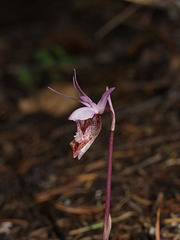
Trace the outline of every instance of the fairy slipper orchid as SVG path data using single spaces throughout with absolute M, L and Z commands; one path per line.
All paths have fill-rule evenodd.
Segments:
M 73 158 L 77 157 L 79 160 L 89 148 L 92 144 L 98 135 L 101 129 L 101 114 L 103 114 L 105 110 L 107 104 L 107 100 L 109 102 L 110 110 L 111 111 L 113 112 L 112 104 L 110 98 L 110 96 L 111 92 L 116 88 L 109 88 L 111 89 L 106 88 L 106 90 L 103 94 L 100 100 L 97 104 L 92 101 L 83 91 L 80 87 L 77 80 L 76 76 L 76 72 L 74 69 L 73 83 L 74 87 L 78 94 L 80 98 L 80 100 L 72 98 L 56 91 L 53 89 L 49 87 L 48 88 L 53 91 L 64 97 L 72 99 L 81 103 L 86 107 L 81 107 L 72 112 L 68 119 L 71 120 L 75 121 L 77 126 L 77 132 L 74 137 L 74 140 L 69 144 L 72 148 L 73 152 Z
M 98 135 L 101 129 L 102 124 L 101 121 L 101 115 L 106 111 L 110 112 L 112 121 L 111 122 L 111 129 L 109 141 L 109 145 L 108 166 L 107 174 L 106 197 L 106 201 L 104 223 L 103 240 L 108 240 L 110 235 L 111 229 L 110 203 L 111 189 L 111 182 L 112 162 L 113 146 L 113 142 L 115 126 L 115 114 L 111 100 L 110 95 L 115 88 L 110 88 L 106 87 L 106 90 L 97 104 L 92 101 L 82 90 L 79 85 L 76 78 L 76 72 L 74 69 L 73 85 L 79 96 L 80 100 L 75 99 L 64 95 L 60 93 L 49 87 L 48 88 L 64 97 L 72 99 L 81 103 L 85 106 L 84 107 L 78 108 L 70 115 L 68 119 L 76 122 L 77 127 L 77 131 L 73 141 L 69 144 L 72 148 L 73 152 L 73 157 L 80 159 L 89 148 L 92 144 Z M 106 106 L 108 101 L 109 107 L 107 108 Z

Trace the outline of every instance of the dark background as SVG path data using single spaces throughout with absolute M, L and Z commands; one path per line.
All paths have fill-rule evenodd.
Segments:
M 76 131 L 75 123 L 67 120 L 70 113 L 80 105 L 64 98 L 47 89 L 48 85 L 69 96 L 77 98 L 72 82 L 73 68 L 76 68 L 79 84 L 83 89 L 95 102 L 99 100 L 107 85 L 116 88 L 112 95 L 117 120 L 114 144 L 114 151 L 112 185 L 111 215 L 113 220 L 111 239 L 125 240 L 130 239 L 159 239 L 159 230 L 161 239 L 179 239 L 180 233 L 179 225 L 180 211 L 180 182 L 179 178 L 180 164 L 180 109 L 180 16 L 180 1 L 137 0 L 127 1 L 88 1 L 79 0 L 61 1 L 10 1 L 1 1 L 0 8 L 0 239 L 19 240 L 102 239 L 102 224 L 104 213 L 106 175 L 110 118 L 104 113 L 102 131 L 92 146 L 80 161 L 72 158 L 72 152 L 69 145 Z M 100 222 L 95 231 L 86 227 Z M 160 218 L 156 215 L 160 211 Z

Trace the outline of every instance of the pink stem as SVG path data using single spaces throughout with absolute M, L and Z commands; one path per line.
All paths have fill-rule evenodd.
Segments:
M 105 214 L 104 221 L 104 227 L 103 236 L 103 240 L 108 240 L 109 238 L 110 233 L 111 229 L 110 210 L 110 206 L 111 190 L 111 180 L 112 166 L 112 162 L 113 146 L 114 132 L 112 129 L 110 133 L 109 146 L 108 164 L 107 177 L 106 194 Z

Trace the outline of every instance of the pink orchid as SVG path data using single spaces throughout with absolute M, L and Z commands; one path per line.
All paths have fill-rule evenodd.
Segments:
M 78 100 L 70 97 L 58 92 L 53 89 L 49 87 L 48 88 L 53 91 L 64 97 L 72 99 L 81 103 L 86 106 L 85 107 L 81 107 L 77 109 L 70 115 L 68 119 L 71 120 L 75 121 L 77 125 L 77 132 L 75 136 L 74 135 L 74 139 L 70 144 L 71 148 L 72 146 L 73 154 L 73 158 L 78 157 L 79 160 L 89 148 L 92 144 L 98 135 L 101 129 L 102 124 L 101 123 L 101 114 L 103 114 L 106 108 L 107 102 L 108 101 L 110 109 L 110 112 L 114 113 L 114 109 L 113 109 L 111 100 L 110 95 L 115 88 L 110 88 L 110 89 L 107 87 L 101 98 L 97 104 L 92 101 L 83 91 L 80 87 L 77 81 L 76 76 L 76 71 L 74 70 L 73 84 L 75 89 L 77 92 L 81 100 Z M 111 125 L 111 130 L 114 130 L 115 122 Z
M 77 109 L 70 115 L 68 119 L 76 122 L 77 126 L 77 132 L 73 141 L 69 144 L 72 148 L 73 152 L 73 158 L 78 157 L 79 160 L 89 148 L 92 144 L 98 135 L 101 129 L 102 124 L 101 121 L 101 115 L 106 111 L 110 112 L 112 121 L 111 124 L 111 129 L 109 141 L 108 169 L 107 174 L 106 197 L 105 215 L 104 220 L 103 240 L 109 240 L 111 229 L 110 203 L 111 189 L 111 180 L 112 164 L 113 144 L 115 125 L 115 114 L 111 100 L 110 95 L 115 88 L 110 88 L 106 87 L 106 91 L 103 94 L 100 100 L 97 104 L 92 101 L 82 90 L 79 85 L 76 78 L 76 72 L 74 69 L 73 85 L 79 96 L 80 100 L 75 99 L 64 95 L 60 93 L 49 87 L 49 89 L 59 94 L 64 97 L 72 99 L 81 103 L 86 106 Z M 109 107 L 110 108 L 106 108 L 106 107 L 108 101 Z

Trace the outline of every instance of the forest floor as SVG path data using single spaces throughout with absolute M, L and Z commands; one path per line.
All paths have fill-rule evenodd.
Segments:
M 165 240 L 180 240 L 180 57 L 178 9 L 173 6 L 165 7 L 134 5 L 130 3 L 115 1 L 111 3 L 107 1 L 78 1 L 63 2 L 55 1 L 50 7 L 47 1 L 29 4 L 22 1 L 18 7 L 12 3 L 12 10 L 8 9 L 5 2 L 1 17 L 0 59 L 1 63 L 0 76 L 0 200 L 0 240 L 41 240 L 102 239 L 102 223 L 104 216 L 104 211 L 110 117 L 104 113 L 102 131 L 92 146 L 80 161 L 72 158 L 72 152 L 69 145 L 76 131 L 75 123 L 68 120 L 68 116 L 78 105 L 70 100 L 66 100 L 47 89 L 48 84 L 64 94 L 76 97 L 72 84 L 73 68 L 76 67 L 79 84 L 92 99 L 98 101 L 107 86 L 116 88 L 112 95 L 117 120 L 114 143 L 111 206 L 112 225 L 111 240 L 118 240 Z M 114 19 L 113 28 L 110 19 Z

